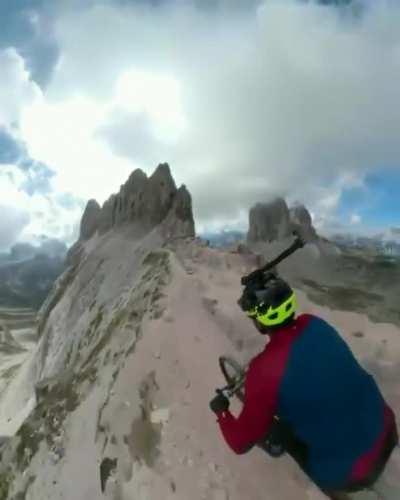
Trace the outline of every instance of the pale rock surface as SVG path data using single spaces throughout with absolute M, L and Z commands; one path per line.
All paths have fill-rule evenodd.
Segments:
M 167 408 L 161 408 L 151 412 L 150 417 L 150 419 L 151 423 L 156 424 L 167 424 L 170 418 L 170 410 Z
M 98 229 L 99 225 L 99 219 L 101 212 L 100 206 L 97 201 L 92 199 L 87 204 L 83 215 L 81 220 L 80 229 L 80 240 L 87 240 L 91 238 L 95 233 Z

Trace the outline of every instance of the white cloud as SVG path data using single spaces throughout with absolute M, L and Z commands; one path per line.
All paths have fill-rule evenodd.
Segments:
M 11 165 L 4 165 L 1 170 L 0 187 L 0 250 L 5 250 L 17 240 L 24 228 L 29 224 L 30 220 L 29 211 L 25 209 L 23 203 L 24 195 L 16 189 L 15 184 L 22 181 L 19 170 Z
M 21 128 L 24 138 L 27 142 L 28 152 L 32 157 L 45 163 L 55 170 L 56 174 L 53 183 L 55 189 L 59 191 L 71 191 L 74 195 L 86 198 L 96 196 L 103 201 L 127 178 L 132 168 L 132 163 L 124 159 L 116 157 L 107 145 L 96 136 L 96 131 L 106 112 L 106 108 L 104 104 L 89 97 L 79 95 L 57 102 L 52 102 L 43 97 L 37 99 L 34 103 L 23 110 Z
M 23 107 L 33 101 L 40 93 L 40 89 L 35 83 L 31 81 L 23 59 L 13 47 L 0 51 L 0 66 L 1 70 L 0 89 L 0 126 L 8 128 L 20 119 L 20 114 Z
M 17 240 L 38 244 L 41 240 L 41 235 L 48 235 L 72 243 L 75 237 L 76 230 L 75 226 L 82 213 L 82 207 L 78 205 L 65 208 L 57 200 L 58 194 L 54 192 L 48 195 L 37 193 L 30 196 L 21 189 L 27 177 L 16 165 L 2 165 L 0 179 L 1 221 L 0 226 L 0 249 L 7 248 Z
M 83 196 L 103 199 L 118 188 L 136 165 L 151 171 L 155 165 L 143 161 L 170 161 L 177 182 L 185 182 L 193 194 L 195 211 L 200 224 L 210 221 L 214 224 L 242 219 L 243 211 L 256 201 L 278 194 L 305 202 L 316 215 L 317 222 L 325 226 L 332 218 L 342 193 L 349 185 L 362 184 L 363 174 L 379 165 L 400 165 L 400 143 L 397 136 L 400 120 L 397 104 L 400 100 L 400 7 L 377 0 L 369 14 L 358 20 L 342 19 L 336 9 L 290 1 L 268 1 L 260 9 L 238 14 L 225 9 L 222 13 L 200 11 L 182 3 L 156 8 L 103 6 L 63 14 L 57 22 L 55 33 L 61 52 L 61 59 L 47 93 L 23 112 L 22 129 L 32 156 L 50 165 L 57 173 L 55 186 Z
M 1 217 L 0 218 L 0 251 L 8 250 L 11 245 L 15 243 L 21 234 L 23 229 L 30 221 L 29 214 L 17 208 L 8 206 L 1 203 L 0 208 Z
M 185 120 L 182 108 L 181 95 L 181 90 L 179 82 L 171 76 L 134 70 L 129 70 L 122 74 L 117 80 L 115 87 L 115 92 L 112 106 L 118 108 L 124 111 L 147 114 L 154 123 L 155 128 L 155 133 L 161 141 L 171 139 L 180 135 L 183 131 L 185 127 Z
M 361 223 L 362 219 L 362 217 L 358 214 L 352 214 L 350 218 L 350 223 L 356 225 Z

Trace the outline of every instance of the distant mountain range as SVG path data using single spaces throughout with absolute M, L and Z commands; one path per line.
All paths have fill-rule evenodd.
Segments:
M 371 236 L 364 236 L 347 234 L 335 234 L 330 237 L 331 242 L 332 241 L 342 248 L 365 250 L 388 256 L 400 257 L 400 228 L 392 228 L 385 232 Z
M 57 257 L 63 259 L 66 255 L 68 249 L 65 243 L 55 238 L 44 238 L 39 246 L 35 246 L 29 243 L 17 243 L 7 252 L 0 253 L 0 265 L 4 263 L 9 264 L 28 260 L 40 255 L 44 255 L 53 258 Z
M 7 307 L 29 307 L 37 310 L 42 304 L 50 291 L 55 280 L 64 270 L 64 259 L 57 257 L 49 257 L 45 255 L 39 255 L 28 260 L 12 263 L 3 263 L 0 267 L 0 306 Z
M 230 246 L 238 242 L 246 240 L 246 233 L 244 232 L 232 230 L 223 230 L 218 232 L 205 232 L 199 235 L 201 238 L 208 241 L 211 247 L 222 248 Z
M 18 243 L 7 253 L 0 254 L 0 307 L 29 307 L 38 310 L 50 291 L 55 280 L 64 270 L 64 264 L 67 248 L 64 243 L 54 239 L 46 239 L 38 248 L 28 243 Z
M 67 249 L 65 244 L 56 240 L 48 239 L 39 248 L 29 244 L 21 243 L 14 246 L 9 253 L 0 254 L 0 306 L 7 307 L 30 307 L 36 309 L 40 308 L 52 287 L 55 280 L 65 269 L 65 257 Z M 400 228 L 392 228 L 386 232 L 372 236 L 353 235 L 349 233 L 331 235 L 328 239 L 344 250 L 353 250 L 386 256 L 400 258 Z M 206 231 L 200 234 L 201 239 L 207 240 L 212 248 L 226 248 L 245 241 L 247 237 L 247 231 L 233 230 L 223 230 L 219 231 Z

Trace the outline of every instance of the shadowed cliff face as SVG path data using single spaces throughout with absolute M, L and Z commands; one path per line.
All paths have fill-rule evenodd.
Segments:
M 247 237 L 248 243 L 266 242 L 265 243 L 282 240 L 290 236 L 296 229 L 306 241 L 313 241 L 317 239 L 317 235 L 312 223 L 311 215 L 303 205 L 295 205 L 289 209 L 284 198 L 277 198 L 269 203 L 258 203 L 251 208 L 249 214 L 249 227 Z

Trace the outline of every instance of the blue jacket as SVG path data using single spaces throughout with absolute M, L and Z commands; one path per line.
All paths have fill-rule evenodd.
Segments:
M 242 453 L 267 435 L 275 414 L 290 425 L 296 436 L 308 446 L 307 474 L 323 489 L 339 489 L 368 476 L 382 453 L 386 437 L 395 424 L 394 415 L 384 400 L 372 376 L 361 367 L 345 342 L 333 327 L 320 318 L 310 315 L 302 315 L 291 326 L 275 332 L 263 352 L 251 361 L 246 379 L 244 407 L 237 419 L 228 411 L 219 415 L 218 421 L 226 440 L 235 452 Z

